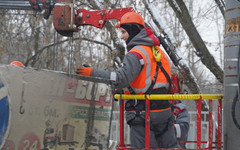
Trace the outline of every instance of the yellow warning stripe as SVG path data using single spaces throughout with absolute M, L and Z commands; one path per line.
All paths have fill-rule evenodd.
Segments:
M 177 94 L 173 95 L 169 94 L 150 94 L 152 95 L 147 95 L 147 98 L 150 100 L 181 100 L 196 100 L 201 98 L 204 99 L 209 99 L 216 100 L 223 99 L 223 94 Z M 121 97 L 121 99 L 135 99 L 135 98 L 139 100 L 145 100 L 145 95 L 128 95 L 122 94 Z M 116 99 L 120 99 L 120 94 L 115 94 L 114 97 Z

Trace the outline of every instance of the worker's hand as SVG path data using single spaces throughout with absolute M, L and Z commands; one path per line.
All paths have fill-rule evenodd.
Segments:
M 87 76 L 91 76 L 91 71 L 92 73 L 93 68 L 87 65 L 82 65 L 85 67 L 80 67 L 78 68 L 76 73 L 80 75 Z

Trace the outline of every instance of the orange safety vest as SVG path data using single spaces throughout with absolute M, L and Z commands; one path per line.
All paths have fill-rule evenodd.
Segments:
M 140 45 L 142 46 L 136 46 L 128 52 L 136 52 L 141 55 L 143 60 L 140 60 L 140 61 L 144 66 L 141 72 L 140 73 L 134 80 L 130 85 L 130 86 L 134 91 L 137 94 L 143 94 L 147 91 L 151 84 L 153 80 L 155 72 L 156 72 L 157 63 L 154 57 L 150 46 L 146 46 Z M 167 79 L 164 74 L 159 67 L 158 74 L 156 82 L 153 88 L 154 89 L 162 88 L 164 87 L 168 88 L 169 86 L 168 80 Z M 162 53 L 161 58 L 161 62 L 164 69 L 165 69 L 169 76 L 171 76 L 170 66 L 167 58 L 164 54 L 164 52 L 158 47 L 157 47 L 160 52 Z M 124 90 L 124 94 L 130 94 L 130 92 L 127 87 Z

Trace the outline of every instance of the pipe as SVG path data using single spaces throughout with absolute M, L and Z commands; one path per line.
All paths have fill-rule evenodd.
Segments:
M 12 0 L 1 0 L 0 3 L 0 9 L 7 9 L 22 10 L 32 10 L 32 7 L 30 3 L 29 4 L 29 0 L 16 0 L 18 1 Z

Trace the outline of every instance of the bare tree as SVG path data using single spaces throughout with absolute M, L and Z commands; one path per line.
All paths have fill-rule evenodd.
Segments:
M 30 66 L 42 69 L 47 69 L 67 71 L 69 67 L 68 65 L 71 57 L 72 68 L 71 68 L 72 72 L 84 63 L 88 63 L 96 67 L 112 69 L 113 60 L 117 56 L 123 59 L 126 51 L 124 45 L 120 42 L 118 33 L 114 26 L 117 22 L 111 21 L 107 22 L 104 28 L 100 30 L 90 26 L 80 27 L 80 31 L 74 34 L 72 39 L 64 37 L 56 33 L 52 24 L 52 15 L 48 20 L 44 20 L 42 16 L 33 17 L 32 11 L 3 11 L 3 15 L 0 17 L 1 21 L 0 48 L 1 49 L 0 60 L 3 63 L 8 63 L 13 60 L 21 60 L 26 66 Z M 159 18 L 168 21 L 175 37 L 176 37 L 175 41 L 170 41 L 175 47 L 176 53 L 183 47 L 183 43 L 187 43 L 185 48 L 187 52 L 191 52 L 194 46 L 197 53 L 192 53 L 192 67 L 190 67 L 186 64 L 180 63 L 181 69 L 184 69 L 186 82 L 192 91 L 192 93 L 198 93 L 201 91 L 198 85 L 196 77 L 194 75 L 196 71 L 190 70 L 196 67 L 196 64 L 200 65 L 201 62 L 213 73 L 220 82 L 222 82 L 222 71 L 210 54 L 192 21 L 188 11 L 183 1 L 179 0 L 174 4 L 172 0 L 164 1 L 149 0 L 138 1 L 130 0 L 126 1 L 112 0 L 103 1 L 91 0 L 78 0 L 76 4 L 81 8 L 89 10 L 98 10 L 127 7 L 132 7 L 137 11 L 142 13 L 146 21 L 153 20 L 154 24 L 160 29 L 160 32 L 170 37 L 169 33 L 160 23 Z M 168 17 L 162 13 L 166 11 L 170 11 L 169 4 L 174 8 L 178 17 Z M 160 10 L 161 14 L 157 17 L 153 15 L 152 8 L 147 5 L 152 3 L 154 3 L 156 8 Z M 185 38 L 184 31 L 184 29 L 190 38 Z M 188 60 L 187 55 L 183 60 Z M 196 13 L 193 9 L 191 13 Z M 201 61 L 196 57 L 197 54 Z M 189 39 L 191 39 L 191 42 L 187 41 Z M 187 24 L 183 25 L 185 21 Z
M 190 16 L 187 8 L 184 2 L 181 0 L 173 1 L 175 0 L 167 0 L 170 6 L 171 6 L 186 32 L 188 36 L 191 41 L 197 52 L 196 53 L 198 57 L 200 57 L 201 60 L 204 65 L 213 73 L 220 83 L 223 83 L 223 71 L 216 62 L 213 56 L 210 54 L 208 49 L 203 41 L 194 24 L 192 21 L 191 16 Z
M 185 73 L 184 78 L 185 83 L 191 91 L 191 93 L 200 93 L 200 89 L 198 85 L 198 83 L 196 83 L 196 79 L 194 75 L 188 65 L 183 62 L 180 62 L 179 64 L 181 68 L 184 72 Z M 149 6 L 151 5 L 148 4 L 150 3 L 145 0 L 143 0 L 143 2 L 145 6 L 151 15 L 153 20 L 156 25 L 160 30 L 160 31 L 164 36 L 165 34 L 165 39 L 166 37 L 172 46 L 174 44 L 170 41 L 172 40 L 167 37 L 169 37 L 168 35 L 162 26 L 164 26 L 165 25 L 161 25 L 161 21 L 157 19 L 158 17 L 157 15 L 156 17 L 157 7 L 156 9 L 154 5 Z M 179 50 L 176 49 L 176 47 L 171 47 L 173 51 L 178 51 L 179 54 Z

